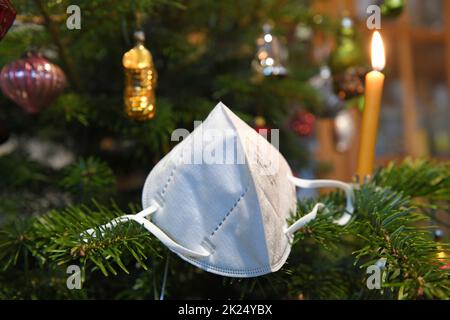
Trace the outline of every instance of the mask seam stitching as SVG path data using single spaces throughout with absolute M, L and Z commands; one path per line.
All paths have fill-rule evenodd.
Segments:
M 178 160 L 174 165 L 174 166 L 172 169 L 168 179 L 167 180 L 161 192 L 161 197 L 163 201 L 162 200 L 161 208 L 164 207 L 165 203 L 165 198 L 164 196 L 171 181 L 173 181 L 173 179 L 175 172 L 178 167 L 178 162 L 179 160 L 180 161 L 183 155 L 183 152 L 181 152 Z
M 182 257 L 203 267 L 207 268 L 224 273 L 240 275 L 259 274 L 262 272 L 272 271 L 272 268 L 278 268 L 280 263 L 284 260 L 288 260 L 287 259 L 286 255 L 291 246 L 288 239 L 288 244 L 285 249 L 283 253 L 278 261 L 272 265 L 271 264 L 256 268 L 250 269 L 242 269 L 238 270 L 211 265 L 207 263 L 187 257 L 182 255 Z
M 210 235 L 210 238 L 212 238 L 215 234 L 222 226 L 225 221 L 230 215 L 234 210 L 245 195 L 249 189 L 250 182 L 249 182 L 246 187 L 234 204 L 229 210 L 222 220 L 216 227 Z
M 263 272 L 271 270 L 271 266 L 269 265 L 268 265 L 261 267 L 250 269 L 246 269 L 236 270 L 228 268 L 218 267 L 189 258 L 186 258 L 189 260 L 195 262 L 200 265 L 204 267 L 212 269 L 217 271 L 224 272 L 232 274 L 251 274 Z

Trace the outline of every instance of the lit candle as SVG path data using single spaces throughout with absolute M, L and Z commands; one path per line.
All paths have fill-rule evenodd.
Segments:
M 384 80 L 385 76 L 381 71 L 385 65 L 385 55 L 383 43 L 379 32 L 375 31 L 372 38 L 371 49 L 371 57 L 373 70 L 366 75 L 365 80 L 365 105 L 362 118 L 360 143 L 359 150 L 358 167 L 357 172 L 361 180 L 362 179 L 372 174 L 375 157 L 375 150 L 378 126 Z

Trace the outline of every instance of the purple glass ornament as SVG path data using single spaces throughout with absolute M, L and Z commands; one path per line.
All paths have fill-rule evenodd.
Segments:
M 18 60 L 10 63 L 3 67 L 0 74 L 0 87 L 4 95 L 13 101 L 29 113 L 38 113 L 44 107 L 45 107 L 60 94 L 66 85 L 66 78 L 64 73 L 59 67 L 37 53 L 33 52 L 27 52 L 24 58 Z

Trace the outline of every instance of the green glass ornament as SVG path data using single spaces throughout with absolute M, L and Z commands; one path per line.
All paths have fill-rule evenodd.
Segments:
M 380 7 L 382 16 L 388 18 L 395 18 L 399 16 L 403 11 L 405 6 L 405 0 L 384 0 Z
M 338 33 L 336 46 L 330 57 L 330 62 L 329 64 L 331 69 L 334 74 L 342 72 L 351 67 L 353 67 L 361 64 L 363 60 L 363 52 L 359 42 L 357 40 L 357 36 L 355 28 L 352 20 L 348 17 L 344 17 L 341 22 L 341 27 Z

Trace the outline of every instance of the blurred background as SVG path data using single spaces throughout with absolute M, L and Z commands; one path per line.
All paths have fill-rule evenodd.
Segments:
M 409 0 L 404 2 L 404 9 L 393 13 L 395 18 L 383 16 L 382 21 L 382 35 L 386 51 L 386 76 L 381 109 L 375 161 L 378 166 L 385 165 L 391 161 L 399 161 L 407 157 L 423 157 L 446 161 L 450 160 L 450 117 L 449 104 L 450 70 L 450 1 L 446 0 Z M 335 132 L 336 124 L 334 119 L 319 119 L 316 128 L 317 145 L 316 150 L 317 156 L 330 171 L 318 175 L 322 177 L 346 180 L 351 179 L 356 170 L 360 131 L 361 115 L 358 111 L 352 110 L 352 115 L 357 133 L 347 151 L 341 152 L 336 150 Z M 344 12 L 355 19 L 355 23 L 363 41 L 366 57 L 370 54 L 370 31 L 366 28 L 367 6 L 381 2 L 366 0 L 337 0 L 323 1 L 317 0 L 312 2 L 318 12 L 338 19 Z M 323 42 L 322 34 L 313 41 Z M 448 217 L 442 214 L 441 218 L 448 221 Z
M 410 0 L 405 2 L 405 10 L 395 19 L 382 19 L 382 33 L 387 55 L 386 79 L 381 111 L 376 153 L 376 162 L 380 165 L 409 156 L 418 157 L 422 156 L 445 160 L 449 159 L 450 152 L 449 135 L 449 103 L 448 99 L 450 70 L 449 50 L 450 34 L 449 20 L 450 2 L 445 0 L 434 0 L 426 1 Z M 332 1 L 313 1 L 318 11 L 337 17 L 345 11 L 356 18 L 358 29 L 365 41 L 366 54 L 368 55 L 370 37 L 365 23 L 367 15 L 366 10 L 368 5 L 377 1 Z M 355 171 L 355 159 L 354 152 L 359 143 L 354 143 L 347 154 L 334 153 L 333 150 L 319 151 L 320 156 L 324 161 L 331 156 L 334 167 L 329 176 L 349 179 Z M 319 126 L 324 126 L 318 130 L 326 130 L 328 120 L 324 120 Z M 323 146 L 330 143 L 322 141 Z M 324 138 L 330 134 L 323 133 Z

